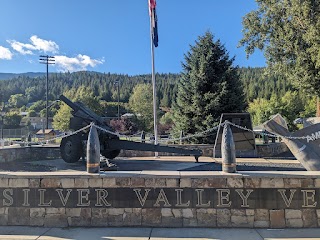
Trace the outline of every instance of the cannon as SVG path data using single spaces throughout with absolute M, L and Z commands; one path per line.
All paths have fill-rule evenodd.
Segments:
M 202 151 L 197 149 L 186 149 L 162 145 L 157 145 L 146 143 L 142 143 L 119 139 L 118 135 L 114 133 L 113 129 L 105 123 L 104 119 L 85 106 L 82 102 L 73 102 L 63 95 L 61 95 L 59 99 L 68 105 L 72 110 L 72 116 L 70 119 L 70 129 L 76 131 L 81 129 L 93 122 L 95 125 L 107 131 L 104 131 L 98 128 L 98 132 L 100 144 L 100 151 L 101 155 L 108 159 L 113 159 L 118 156 L 121 150 L 135 150 L 142 151 L 161 152 L 175 153 L 177 154 L 194 156 L 197 162 L 199 157 L 202 155 Z M 81 131 L 76 134 L 63 138 L 60 145 L 61 158 L 66 162 L 71 163 L 79 161 L 79 159 L 85 155 L 85 151 L 84 151 L 88 137 L 89 128 Z

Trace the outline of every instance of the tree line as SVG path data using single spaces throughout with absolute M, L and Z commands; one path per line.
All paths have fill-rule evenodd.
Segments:
M 81 71 L 72 73 L 53 73 L 49 74 L 49 101 L 57 100 L 61 94 L 71 89 L 77 89 L 82 86 L 93 90 L 95 96 L 102 100 L 109 102 L 117 102 L 118 93 L 117 82 L 119 81 L 120 102 L 124 103 L 128 103 L 133 91 L 134 86 L 144 83 L 146 84 L 151 83 L 151 75 L 139 75 L 133 76 L 117 74 Z M 293 89 L 292 85 L 283 77 L 275 75 L 269 76 L 264 74 L 264 68 L 252 68 L 241 68 L 237 69 L 241 81 L 244 87 L 244 92 L 247 102 L 251 102 L 257 98 L 261 98 L 270 99 L 272 95 L 283 96 L 289 90 Z M 17 108 L 39 101 L 44 101 L 46 92 L 46 77 L 39 77 L 33 78 L 26 76 L 21 76 L 8 80 L 0 80 L 0 102 L 5 102 Z M 158 103 L 161 107 L 170 108 L 176 96 L 178 87 L 177 83 L 182 74 L 162 73 L 164 74 L 156 74 L 156 84 Z
M 81 86 L 92 89 L 95 96 L 102 100 L 110 102 L 117 101 L 118 93 L 117 82 L 119 82 L 120 102 L 124 103 L 128 102 L 133 90 L 134 86 L 140 83 L 151 83 L 151 75 L 139 75 L 133 76 L 117 74 L 92 72 L 86 71 L 79 71 L 81 72 L 65 73 L 49 73 L 49 100 L 52 101 L 58 99 L 61 94 L 71 89 L 77 89 Z M 41 77 L 31 78 L 27 76 L 21 76 L 8 80 L 4 80 L 0 81 L 0 101 L 9 103 L 14 107 L 21 107 L 24 105 L 43 100 L 45 99 L 46 89 L 46 80 L 45 76 Z M 172 101 L 177 90 L 176 82 L 179 77 L 179 74 L 156 74 L 157 84 L 157 88 L 158 104 L 164 107 L 169 107 L 172 105 Z M 15 96 L 13 96 L 21 93 L 22 95 Z

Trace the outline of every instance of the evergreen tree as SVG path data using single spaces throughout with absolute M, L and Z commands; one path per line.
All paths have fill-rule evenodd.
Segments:
M 191 134 L 209 129 L 218 123 L 221 114 L 231 112 L 242 112 L 246 106 L 242 86 L 237 71 L 237 67 L 233 66 L 234 58 L 230 58 L 226 49 L 220 40 L 214 41 L 212 33 L 206 32 L 204 35 L 199 37 L 195 44 L 185 56 L 185 61 L 182 65 L 183 69 L 180 80 L 178 84 L 178 89 L 176 101 L 174 105 L 174 115 L 175 131 L 184 131 L 184 133 Z M 205 139 L 198 139 L 199 142 L 213 142 L 213 137 Z

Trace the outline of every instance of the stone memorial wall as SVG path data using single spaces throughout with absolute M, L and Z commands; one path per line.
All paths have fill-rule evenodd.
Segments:
M 320 172 L 243 172 L 235 174 L 225 174 L 221 172 L 163 172 L 139 171 L 137 172 L 109 172 L 98 174 L 90 174 L 83 172 L 53 173 L 1 172 L 0 177 L 0 225 L 23 225 L 52 227 L 85 226 L 92 226 L 187 227 L 242 227 L 269 228 L 316 227 L 320 226 Z

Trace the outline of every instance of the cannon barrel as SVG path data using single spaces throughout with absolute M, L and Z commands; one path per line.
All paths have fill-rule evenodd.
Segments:
M 71 107 L 73 111 L 72 114 L 74 117 L 78 117 L 83 119 L 86 123 L 94 122 L 100 126 L 110 131 L 112 131 L 112 129 L 104 123 L 103 119 L 92 111 L 84 106 L 84 105 L 78 102 L 73 102 L 63 95 L 61 95 L 59 99 L 64 102 L 70 107 Z
M 74 112 L 76 112 L 81 108 L 75 103 L 74 103 L 66 97 L 63 95 L 62 95 L 58 98 L 65 103 L 70 107 L 72 108 Z

